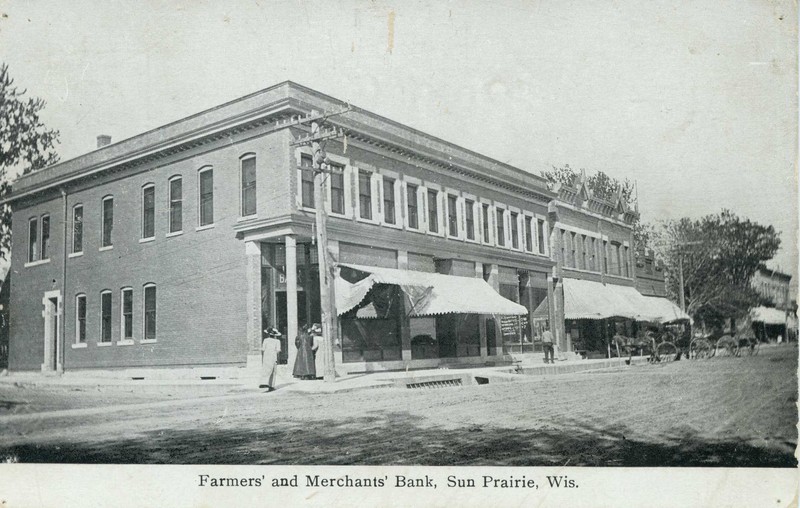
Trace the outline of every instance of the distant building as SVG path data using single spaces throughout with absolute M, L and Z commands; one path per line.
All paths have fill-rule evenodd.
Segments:
M 663 297 L 667 296 L 664 267 L 662 262 L 655 259 L 653 250 L 649 250 L 642 256 L 637 256 L 636 263 L 636 287 L 639 292 L 646 296 Z
M 780 310 L 787 310 L 791 306 L 790 293 L 790 289 L 791 275 L 763 267 L 760 267 L 751 280 L 752 287 L 762 296 L 769 299 L 774 306 Z
M 638 272 L 635 268 L 633 242 L 633 225 L 639 213 L 629 208 L 622 194 L 618 193 L 609 200 L 595 196 L 588 186 L 586 176 L 583 172 L 577 182 L 570 186 L 558 184 L 554 189 L 559 196 L 549 204 L 549 217 L 552 224 L 551 253 L 556 265 L 553 270 L 554 300 L 551 306 L 549 298 L 538 307 L 533 315 L 534 327 L 549 314 L 555 316 L 554 331 L 561 350 L 591 357 L 604 357 L 610 354 L 611 339 L 617 334 L 630 337 L 638 335 L 649 325 L 688 320 L 687 316 L 665 298 L 663 270 L 645 279 L 646 292 L 639 292 Z

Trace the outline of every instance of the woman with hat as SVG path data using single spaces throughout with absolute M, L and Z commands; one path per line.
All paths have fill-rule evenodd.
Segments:
M 316 374 L 312 346 L 311 328 L 307 329 L 303 328 L 295 341 L 297 349 L 297 354 L 293 370 L 293 376 L 302 379 L 316 379 Z
M 262 361 L 259 385 L 260 388 L 266 386 L 269 391 L 273 391 L 275 383 L 276 367 L 278 360 L 278 356 L 281 350 L 281 343 L 279 339 L 281 334 L 276 328 L 272 327 L 264 331 L 267 336 L 263 339 L 261 347 L 262 355 Z

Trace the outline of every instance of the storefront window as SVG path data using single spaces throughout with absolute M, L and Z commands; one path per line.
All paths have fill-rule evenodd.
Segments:
M 399 287 L 392 285 L 376 284 L 368 293 L 362 304 L 342 316 L 341 321 L 343 362 L 350 362 L 393 361 L 402 360 L 400 332 L 400 318 L 403 306 L 402 294 Z

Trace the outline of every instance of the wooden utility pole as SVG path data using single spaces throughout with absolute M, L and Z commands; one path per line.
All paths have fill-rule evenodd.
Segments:
M 327 162 L 327 156 L 320 142 L 324 140 L 345 137 L 342 129 L 327 129 L 323 131 L 320 126 L 320 122 L 331 116 L 345 113 L 351 110 L 349 105 L 334 113 L 322 114 L 314 112 L 306 117 L 298 120 L 296 124 L 310 123 L 310 134 L 297 139 L 291 146 L 310 145 L 312 150 L 312 170 L 314 174 L 314 198 L 316 238 L 318 258 L 320 294 L 321 324 L 323 331 L 323 339 L 326 343 L 324 361 L 324 381 L 329 382 L 335 382 L 334 337 L 338 331 L 336 325 L 335 299 L 333 279 L 334 273 L 329 258 L 327 233 L 326 184 L 328 174 L 333 172 Z
M 328 265 L 327 212 L 325 204 L 325 175 L 322 170 L 322 165 L 325 159 L 325 155 L 318 140 L 319 132 L 319 124 L 315 121 L 311 125 L 313 167 L 314 175 L 314 190 L 315 222 L 317 237 L 317 246 L 319 273 L 321 316 L 323 335 L 326 344 L 324 362 L 324 380 L 332 383 L 335 379 L 333 332 L 335 325 L 335 318 L 332 311 L 331 301 L 332 273 L 330 273 Z

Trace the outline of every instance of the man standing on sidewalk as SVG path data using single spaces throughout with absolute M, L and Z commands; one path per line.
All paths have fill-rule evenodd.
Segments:
M 542 336 L 542 340 L 544 355 L 544 363 L 554 363 L 554 355 L 553 338 L 552 334 L 549 329 L 543 332 Z

